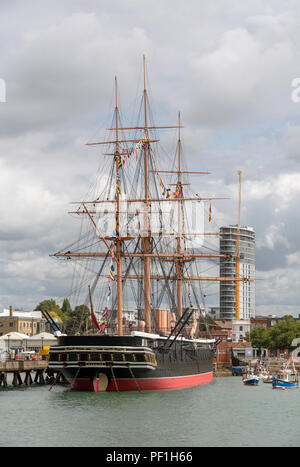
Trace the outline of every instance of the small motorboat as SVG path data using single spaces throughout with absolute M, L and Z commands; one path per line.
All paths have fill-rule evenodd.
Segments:
M 273 389 L 282 389 L 297 388 L 298 386 L 298 374 L 294 366 L 293 360 L 289 360 L 289 361 L 282 370 L 280 370 L 279 374 L 273 378 L 272 385 Z M 289 368 L 289 367 L 291 363 L 291 368 Z
M 262 379 L 263 383 L 273 383 L 274 377 L 273 375 L 269 374 L 268 374 L 263 378 Z
M 259 384 L 260 378 L 256 375 L 255 375 L 253 371 L 249 369 L 248 371 L 243 374 L 242 380 L 245 386 L 246 385 L 250 385 L 255 386 Z
M 269 375 L 269 374 L 263 365 L 259 365 L 255 370 L 255 374 L 262 380 L 266 379 Z

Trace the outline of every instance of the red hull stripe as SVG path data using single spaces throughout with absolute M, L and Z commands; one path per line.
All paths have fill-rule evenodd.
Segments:
M 136 378 L 137 383 L 140 390 L 165 390 L 180 389 L 210 383 L 213 379 L 213 372 L 209 372 L 207 373 L 194 375 L 173 377 L 151 378 Z M 119 391 L 125 391 L 138 390 L 136 383 L 134 379 L 128 378 L 130 379 L 118 379 L 116 380 Z M 94 389 L 92 382 L 87 379 L 77 379 L 73 387 L 76 390 L 92 391 L 97 390 L 98 384 L 96 384 Z M 105 391 L 117 391 L 113 378 Z

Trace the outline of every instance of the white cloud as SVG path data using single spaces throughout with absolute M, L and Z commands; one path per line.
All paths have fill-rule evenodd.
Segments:
M 300 266 L 300 251 L 298 251 L 287 255 L 287 261 L 288 265 L 294 266 Z
M 236 223 L 237 169 L 243 169 L 242 202 L 242 223 L 253 225 L 257 234 L 257 249 L 272 250 L 267 289 L 258 289 L 258 299 L 267 292 L 265 300 L 272 300 L 275 285 L 287 290 L 281 271 L 288 277 L 289 270 L 297 265 L 299 217 L 296 210 L 300 187 L 299 158 L 299 106 L 291 102 L 291 81 L 298 75 L 299 53 L 296 47 L 300 40 L 298 3 L 291 0 L 268 3 L 255 0 L 248 2 L 221 0 L 209 2 L 166 0 L 155 9 L 138 0 L 103 2 L 93 1 L 51 2 L 50 6 L 30 0 L 25 3 L 11 1 L 1 4 L 1 39 L 5 45 L 1 59 L 0 78 L 5 79 L 7 86 L 7 102 L 0 106 L 0 187 L 2 270 L 18 281 L 19 307 L 46 296 L 62 294 L 67 272 L 58 272 L 52 261 L 48 270 L 48 254 L 77 238 L 77 222 L 66 216 L 69 201 L 81 199 L 97 185 L 106 171 L 96 174 L 100 150 L 88 150 L 83 144 L 93 136 L 100 139 L 98 128 L 110 126 L 108 115 L 113 107 L 113 78 L 118 75 L 121 110 L 124 115 L 130 107 L 129 124 L 137 118 L 131 107 L 138 108 L 143 87 L 141 57 L 144 52 L 147 56 L 149 84 L 149 94 L 153 99 L 152 109 L 157 123 L 173 123 L 181 110 L 185 128 L 182 133 L 186 160 L 191 170 L 212 170 L 212 175 L 193 179 L 193 192 L 214 196 L 230 196 L 232 200 L 216 202 L 213 207 L 214 221 L 219 224 Z M 15 295 L 8 281 L 2 276 L 2 304 L 13 303 Z M 172 159 L 177 136 L 167 136 L 161 139 L 167 156 L 162 162 Z M 274 266 L 275 261 L 281 261 L 281 268 Z M 288 292 L 283 295 L 288 307 Z
M 285 131 L 285 135 L 284 135 L 286 140 L 287 150 L 288 157 L 297 161 L 298 162 L 300 162 L 300 125 L 297 125 L 287 124 Z

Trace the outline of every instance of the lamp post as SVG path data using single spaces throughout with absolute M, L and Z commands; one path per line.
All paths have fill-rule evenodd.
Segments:
M 10 339 L 10 335 L 8 335 L 7 338 L 7 350 L 9 354 L 10 348 L 10 341 L 9 343 Z

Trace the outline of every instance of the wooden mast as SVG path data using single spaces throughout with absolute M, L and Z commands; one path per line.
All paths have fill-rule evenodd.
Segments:
M 241 184 L 242 172 L 238 171 L 239 182 L 238 195 L 238 220 L 237 224 L 236 241 L 236 275 L 235 273 L 236 279 L 237 279 L 235 284 L 236 292 L 236 320 L 240 320 L 240 288 L 239 284 L 240 272 L 240 222 L 241 200 Z
M 150 248 L 150 239 L 149 216 L 149 185 L 148 162 L 149 141 L 149 137 L 147 127 L 148 127 L 147 114 L 147 101 L 146 78 L 146 70 L 145 55 L 143 55 L 144 88 L 144 94 L 143 92 L 144 102 L 144 117 L 145 131 L 144 135 L 145 139 L 144 150 L 144 166 L 145 200 L 145 231 L 147 232 L 146 236 L 143 240 L 143 246 L 145 255 L 149 254 Z M 145 330 L 147 332 L 151 332 L 151 280 L 150 261 L 150 257 L 146 256 L 144 258 L 144 308 Z
M 118 119 L 118 102 L 117 81 L 117 77 L 115 77 L 115 122 L 116 128 L 115 132 L 116 142 L 115 156 L 116 164 L 116 182 L 117 186 L 116 195 L 116 244 L 117 270 L 117 325 L 118 335 L 123 336 L 122 315 L 123 307 L 122 284 L 122 241 L 120 237 L 120 187 L 119 185 L 120 177 L 119 160 L 120 162 L 119 149 L 119 139 L 118 128 L 119 124 Z
M 180 118 L 180 111 L 178 114 L 178 178 L 177 182 L 178 198 L 178 225 L 177 248 L 177 254 L 181 254 L 181 233 L 182 235 L 181 227 L 182 217 L 181 219 L 182 207 L 182 201 L 179 199 L 183 197 L 182 192 L 181 167 L 181 144 L 180 123 L 181 125 Z M 177 289 L 177 306 L 178 320 L 182 315 L 182 262 L 179 258 L 176 262 Z

